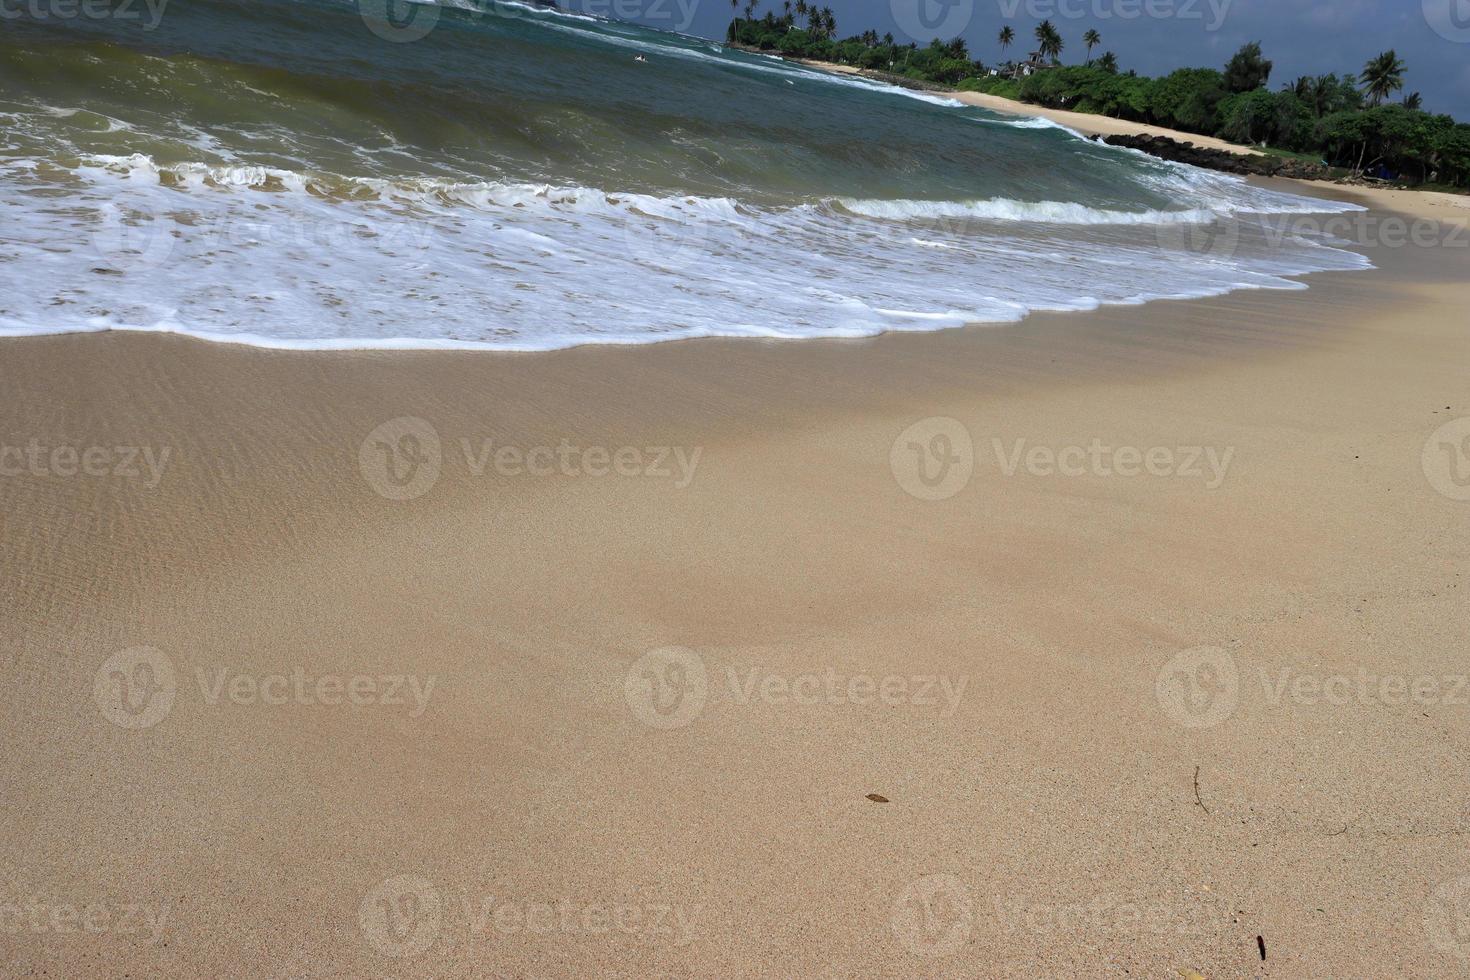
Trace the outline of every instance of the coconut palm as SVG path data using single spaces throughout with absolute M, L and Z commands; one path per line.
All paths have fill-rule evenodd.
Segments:
M 1395 51 L 1391 49 L 1382 53 L 1368 62 L 1360 76 L 1360 81 L 1364 86 L 1372 106 L 1379 106 L 1384 99 L 1403 86 L 1403 75 L 1406 69 L 1403 61 L 1397 57 Z
M 1422 107 L 1422 94 L 1416 91 L 1405 96 L 1402 101 L 1403 106 L 1407 109 L 1414 110 L 1420 110 Z
M 1113 52 L 1108 51 L 1103 53 L 1097 61 L 1097 67 L 1110 73 L 1116 73 L 1118 70 L 1118 64 L 1116 56 Z
M 1043 21 L 1036 28 L 1034 33 L 1038 44 L 1038 51 L 1042 57 L 1049 58 L 1055 65 L 1064 46 L 1063 40 L 1053 24 L 1048 19 Z
M 1015 36 L 1015 32 L 1011 26 L 1005 26 L 1000 31 L 998 35 L 998 40 L 1002 53 L 1013 43 Z
M 1089 29 L 1084 35 L 1084 43 L 1086 47 L 1086 57 L 1088 62 L 1091 63 L 1090 51 L 1102 41 L 1099 32 L 1094 29 Z

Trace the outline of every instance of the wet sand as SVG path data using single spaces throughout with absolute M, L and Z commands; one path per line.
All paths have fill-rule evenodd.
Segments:
M 1468 969 L 1470 942 L 1456 911 L 1470 893 L 1465 772 L 1470 720 L 1464 648 L 1470 459 L 1454 455 L 1470 427 L 1467 237 L 1438 229 L 1432 244 L 1388 246 L 1379 209 L 1361 223 L 1378 271 L 1312 275 L 1309 288 L 1031 318 L 1019 325 L 831 342 L 694 341 L 513 356 L 464 352 L 284 352 L 125 332 L 0 342 L 5 717 L 0 772 L 0 973 L 7 975 L 482 976 L 631 975 L 1132 976 L 1448 976 Z

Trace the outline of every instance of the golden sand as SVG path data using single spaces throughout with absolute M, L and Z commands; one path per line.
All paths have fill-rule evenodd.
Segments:
M 63 976 L 756 976 L 1447 976 L 1465 970 L 1470 948 L 1456 912 L 1470 890 L 1464 764 L 1470 725 L 1465 642 L 1470 460 L 1454 458 L 1469 415 L 1466 249 L 1442 235 L 1436 246 L 1370 247 L 1378 272 L 1310 276 L 1310 290 L 1255 292 L 869 341 L 698 341 L 537 354 L 265 351 L 169 336 L 116 333 L 3 341 L 0 413 L 3 521 L 4 819 L 0 828 L 0 974 Z

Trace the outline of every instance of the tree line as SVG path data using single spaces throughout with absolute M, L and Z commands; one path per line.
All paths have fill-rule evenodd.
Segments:
M 1274 90 L 1268 86 L 1273 64 L 1264 57 L 1259 42 L 1246 44 L 1221 68 L 1183 68 L 1158 78 L 1121 70 L 1113 52 L 1091 57 L 1102 37 L 1091 28 L 1082 37 L 1086 60 L 1081 65 L 1061 65 L 1065 40 L 1048 19 L 1034 29 L 1035 50 L 1026 58 L 989 65 L 971 56 L 963 37 L 924 45 L 896 43 L 892 35 L 869 31 L 839 41 L 831 8 L 783 0 L 782 11 L 756 16 L 757 0 L 746 0 L 743 17 L 737 16 L 729 25 L 728 40 L 743 46 L 888 73 L 919 82 L 993 94 L 1043 106 L 1111 116 L 1320 158 L 1326 165 L 1410 183 L 1470 188 L 1470 126 L 1445 115 L 1425 113 L 1417 91 L 1391 101 L 1404 87 L 1405 63 L 1391 50 L 1369 60 L 1360 71 L 1301 77 Z M 1005 26 L 996 37 L 1002 57 L 1017 39 L 1013 27 Z

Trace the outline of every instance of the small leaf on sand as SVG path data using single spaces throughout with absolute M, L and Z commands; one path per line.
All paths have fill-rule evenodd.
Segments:
M 1198 972 L 1192 969 L 1185 968 L 1176 971 L 1183 980 L 1207 980 L 1204 976 Z
M 887 798 L 881 795 L 875 793 L 867 794 L 866 799 L 876 803 L 886 803 L 890 801 Z

